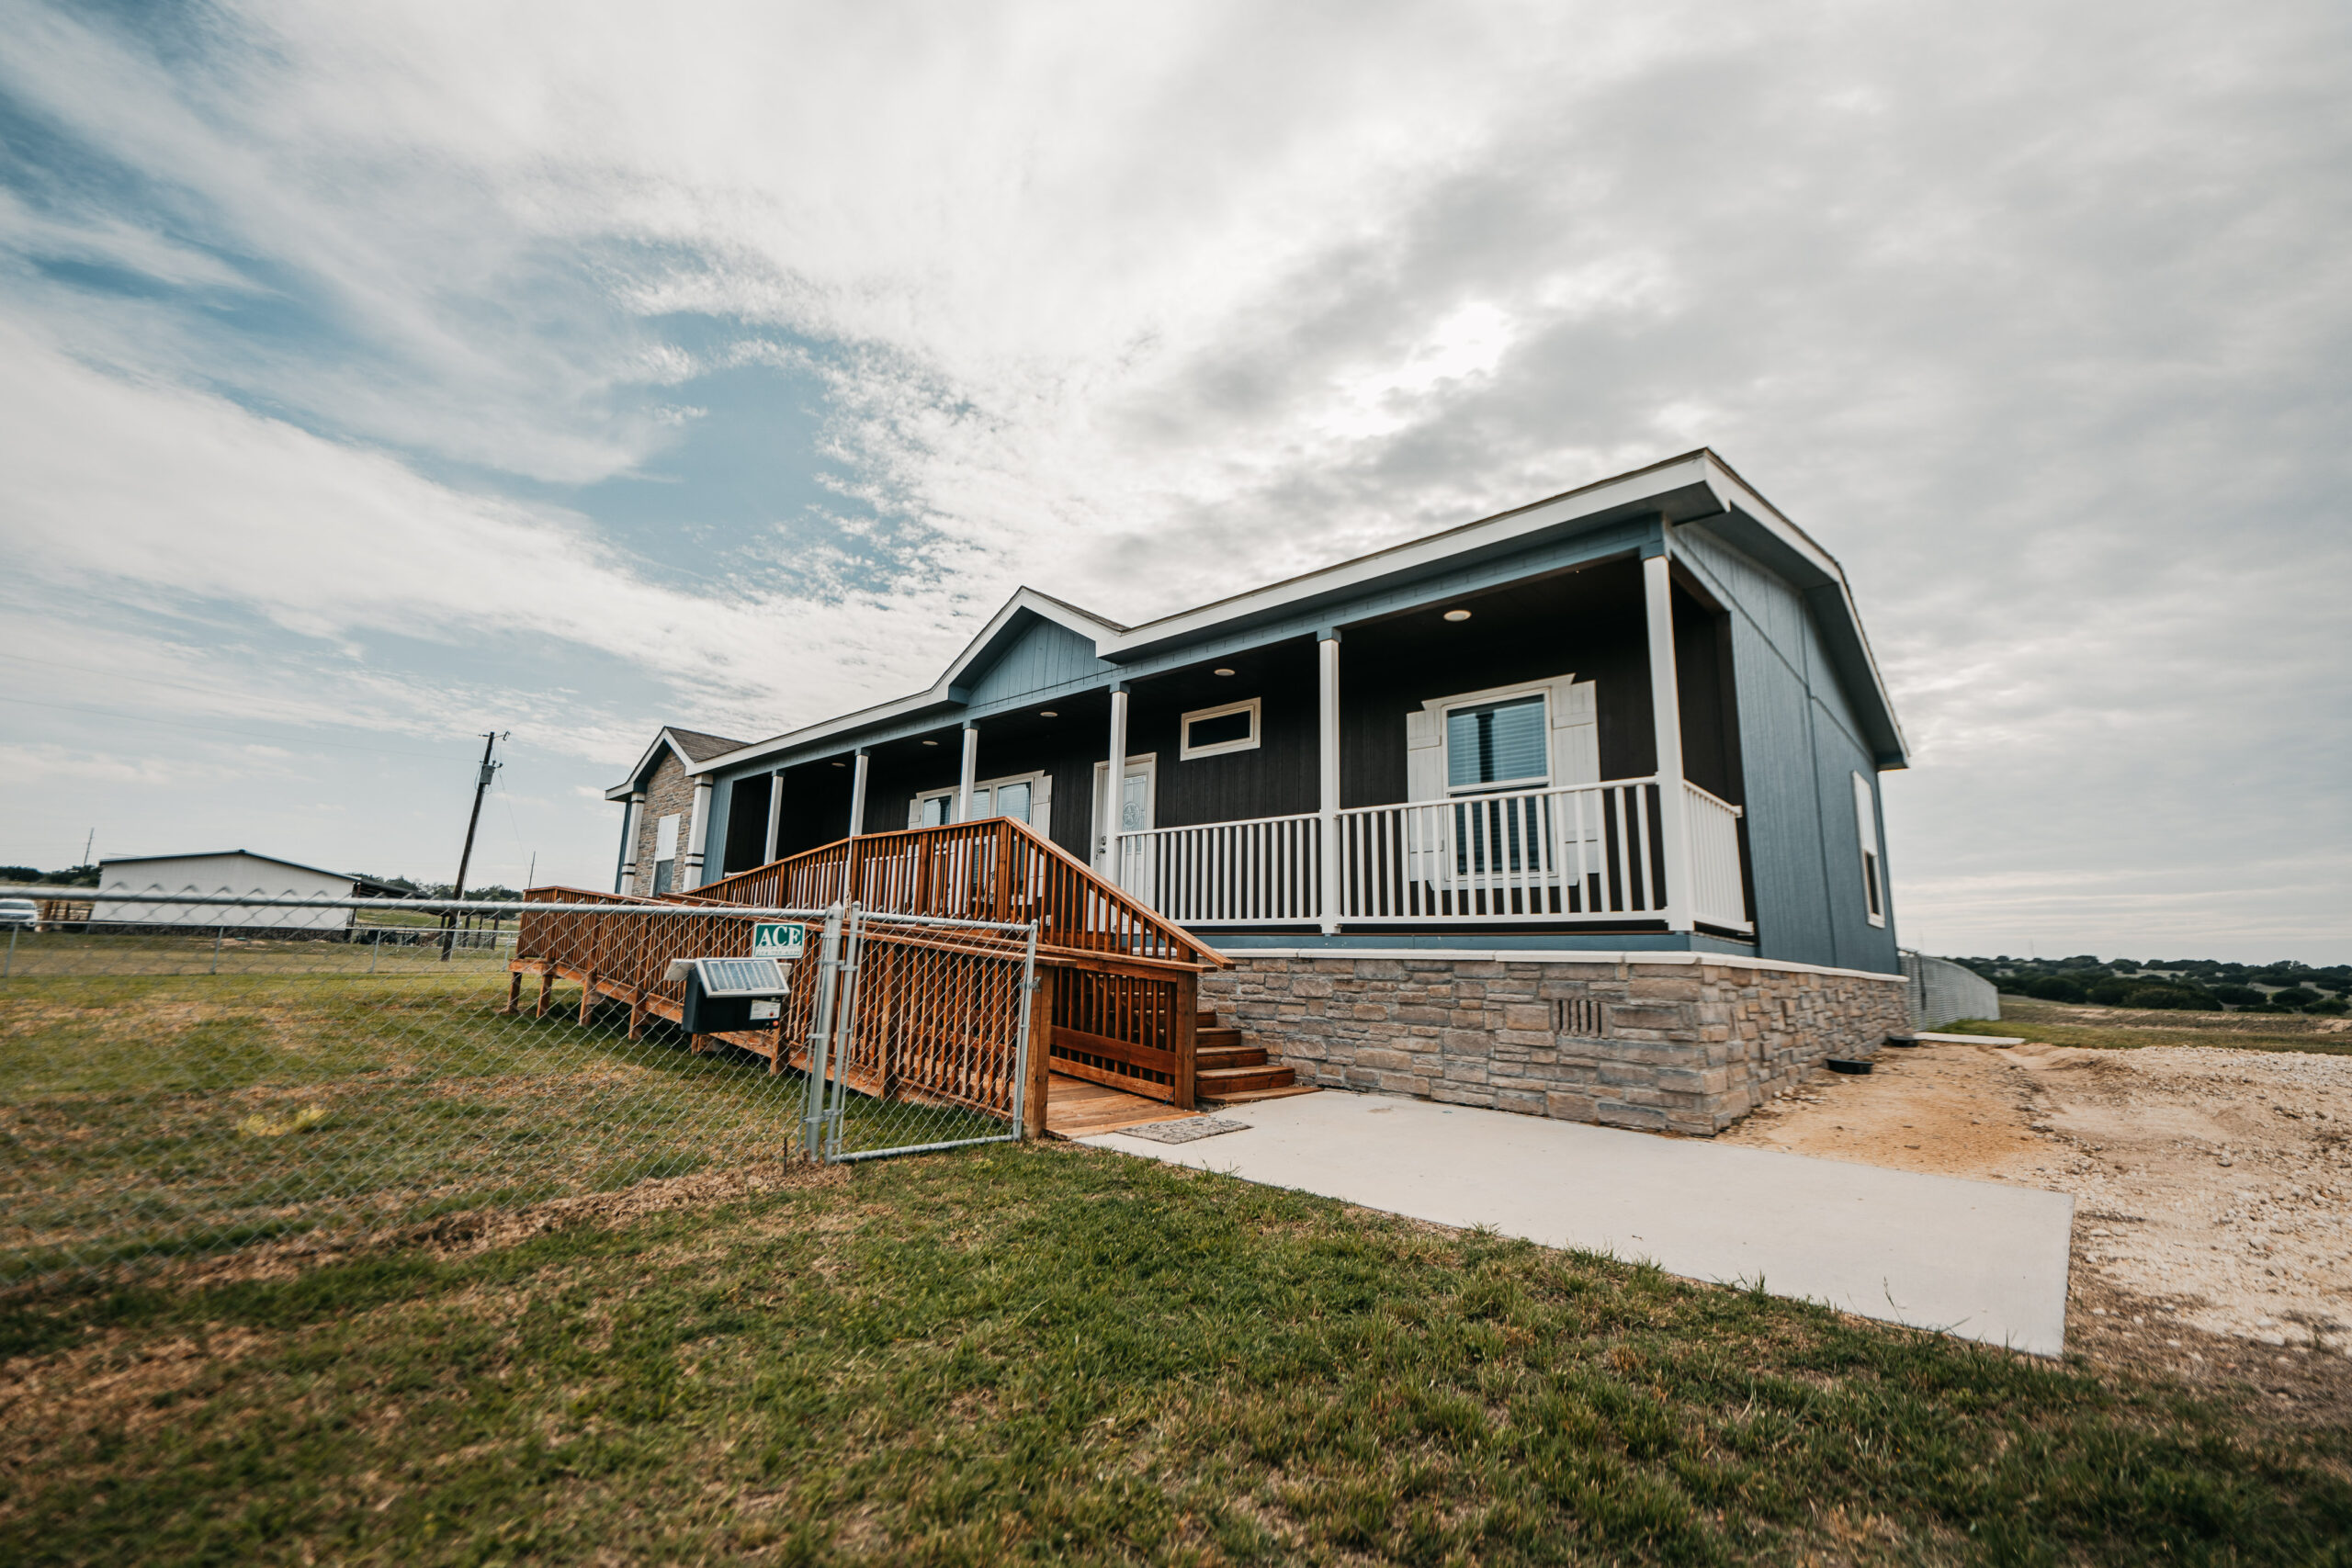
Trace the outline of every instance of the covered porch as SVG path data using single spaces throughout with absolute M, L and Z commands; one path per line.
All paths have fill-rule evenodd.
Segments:
M 958 713 L 905 725 L 734 783 L 722 840 L 727 870 L 748 869 L 840 838 L 875 839 L 1008 816 L 1031 827 L 1167 921 L 1242 941 L 1475 932 L 1483 940 L 1585 937 L 1645 945 L 1747 945 L 1757 932 L 1727 613 L 1656 537 L 1548 570 L 1502 571 L 1388 608 L 1336 607 L 1331 624 L 1170 639 L 1114 666 L 1069 649 L 1069 679 L 994 697 L 984 676 Z M 1005 660 L 1047 662 L 1034 645 Z

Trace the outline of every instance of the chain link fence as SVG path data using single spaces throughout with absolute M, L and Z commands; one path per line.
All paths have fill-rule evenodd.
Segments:
M 564 891 L 514 904 L 76 892 L 74 900 L 13 909 L 0 983 L 0 1285 L 100 1274 L 261 1244 L 335 1245 L 463 1212 L 623 1190 L 644 1180 L 704 1173 L 749 1179 L 794 1160 L 860 1158 L 1019 1137 L 1036 1129 L 1026 1088 L 1035 932 L 1005 924 L 628 899 Z M 772 956 L 784 995 L 744 1002 L 699 995 L 686 959 Z

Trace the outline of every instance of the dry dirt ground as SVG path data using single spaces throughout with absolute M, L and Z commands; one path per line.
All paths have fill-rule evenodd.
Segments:
M 2096 1361 L 2203 1382 L 2250 1384 L 2286 1419 L 2352 1420 L 2352 1056 L 2205 1047 L 2118 1049 L 1932 1043 L 1881 1051 L 1870 1076 L 1820 1074 L 1722 1135 L 1725 1141 L 1844 1161 L 2063 1190 L 2075 1197 L 2067 1345 Z

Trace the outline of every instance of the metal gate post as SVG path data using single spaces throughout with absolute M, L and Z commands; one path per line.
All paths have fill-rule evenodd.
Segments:
M 803 1154 L 815 1160 L 823 1158 L 821 1137 L 824 1116 L 824 1090 L 831 1022 L 840 969 L 840 953 L 843 909 L 838 902 L 828 908 L 820 942 L 819 988 L 812 1006 L 807 1083 L 804 1093 Z
M 1036 965 L 1038 926 L 1034 920 L 1028 927 L 1021 984 L 1020 1017 L 1015 1066 L 1012 1088 L 1013 1103 L 1012 1135 L 1017 1142 L 1033 1135 L 1028 1126 L 1033 1012 L 1035 1008 L 1039 983 Z
M 823 1158 L 828 1164 L 840 1161 L 846 1106 L 848 1065 L 854 1036 L 862 939 L 862 908 L 854 901 L 849 907 L 844 954 L 835 972 L 847 976 L 838 987 L 839 996 L 832 1035 L 836 1045 L 833 1089 L 826 1116 L 826 1142 Z

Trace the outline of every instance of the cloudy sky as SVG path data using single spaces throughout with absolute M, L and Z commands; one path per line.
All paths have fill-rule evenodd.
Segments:
M 0 862 L 230 845 L 390 874 L 449 875 L 481 729 L 514 731 L 476 874 L 605 883 L 618 820 L 600 797 L 663 719 L 752 738 L 921 686 L 1022 581 L 1133 621 L 1709 444 L 1845 562 L 1917 753 L 1887 790 L 1902 934 L 1927 950 L 2352 958 L 2352 15 L 2339 2 L 1811 5 L 824 6 L 0 4 Z

